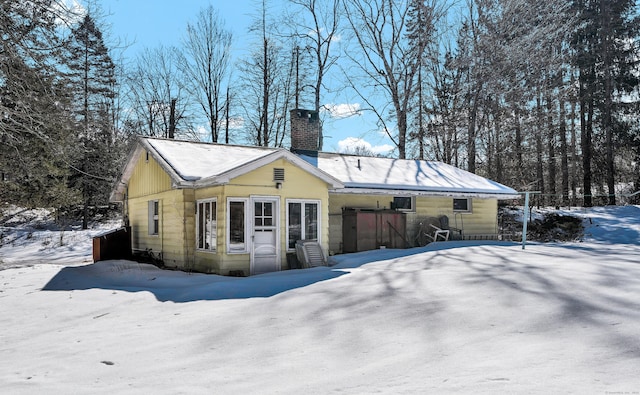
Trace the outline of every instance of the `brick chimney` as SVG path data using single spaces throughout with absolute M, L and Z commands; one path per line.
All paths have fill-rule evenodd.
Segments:
M 320 146 L 320 128 L 319 115 L 317 111 L 300 109 L 295 109 L 290 111 L 291 127 L 291 151 L 293 152 L 318 151 Z

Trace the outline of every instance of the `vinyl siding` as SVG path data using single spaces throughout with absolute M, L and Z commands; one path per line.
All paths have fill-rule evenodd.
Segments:
M 328 184 L 282 158 L 231 180 L 228 184 L 197 189 L 172 189 L 170 177 L 154 159 L 143 154 L 137 162 L 127 188 L 128 195 L 127 210 L 132 228 L 132 245 L 135 250 L 149 250 L 158 256 L 161 254 L 166 266 L 209 273 L 228 274 L 232 271 L 240 270 L 245 274 L 250 274 L 250 252 L 230 254 L 226 252 L 226 211 L 228 198 L 275 197 L 279 198 L 279 212 L 280 230 L 279 235 L 280 265 L 282 269 L 287 268 L 287 217 L 287 199 L 313 200 L 320 202 L 321 244 L 325 254 L 341 253 L 342 247 L 342 209 L 347 207 L 362 208 L 390 208 L 393 195 L 367 195 L 329 194 Z M 448 215 L 451 226 L 464 229 L 465 235 L 497 233 L 497 201 L 493 199 L 472 199 L 472 213 L 454 214 L 452 198 L 440 197 L 416 197 L 415 202 L 416 212 L 407 212 L 407 240 L 412 241 L 419 222 L 427 216 Z M 217 198 L 217 244 L 215 252 L 199 251 L 196 247 L 196 200 Z M 159 235 L 148 235 L 148 203 L 151 199 L 160 201 Z M 274 168 L 284 169 L 284 180 L 278 189 L 274 180 Z
M 132 248 L 136 251 L 144 251 L 149 250 L 156 256 L 162 256 L 165 266 L 187 269 L 185 260 L 184 219 L 184 202 L 182 190 L 171 190 L 165 192 L 137 198 L 130 198 L 128 203 L 130 212 L 129 219 L 132 229 Z M 159 200 L 159 231 L 157 235 L 149 235 L 148 204 L 149 200 Z
M 287 251 L 286 228 L 287 224 L 286 211 L 286 205 L 287 199 L 307 199 L 320 201 L 321 221 L 326 226 L 321 227 L 321 238 L 324 251 L 328 252 L 329 233 L 326 225 L 328 222 L 328 190 L 325 182 L 300 169 L 284 159 L 281 159 L 243 175 L 235 178 L 225 185 L 198 189 L 194 191 L 192 212 L 195 214 L 195 200 L 217 198 L 217 238 L 216 253 L 195 250 L 195 216 L 187 227 L 188 239 L 194 251 L 194 269 L 198 271 L 227 274 L 232 271 L 242 270 L 247 275 L 250 271 L 250 253 L 235 253 L 227 254 L 226 236 L 227 222 L 227 198 L 250 198 L 254 196 L 279 197 L 279 218 L 280 228 L 279 237 L 280 259 L 282 270 L 287 268 L 286 255 Z M 285 178 L 280 189 L 276 188 L 276 183 L 273 179 L 273 168 L 284 168 Z
M 307 199 L 320 201 L 320 212 L 322 224 L 321 231 L 321 241 L 323 249 L 327 255 L 329 235 L 327 227 L 328 219 L 328 187 L 326 183 L 282 158 L 274 162 L 234 179 L 227 185 L 223 186 L 219 201 L 224 203 L 225 211 L 227 198 L 248 198 L 252 196 L 279 197 L 279 217 L 280 227 L 279 242 L 281 269 L 287 269 L 286 255 L 287 251 L 286 229 L 287 223 L 286 212 L 286 205 L 287 199 Z M 222 257 L 219 268 L 222 273 L 227 273 L 232 270 L 242 270 L 247 274 L 249 270 L 250 253 L 244 254 L 227 254 Z M 276 183 L 274 179 L 274 168 L 284 169 L 285 179 L 282 183 L 280 189 L 276 188 Z M 219 234 L 219 246 L 226 254 L 226 234 Z M 226 230 L 226 214 L 223 219 L 219 216 L 219 229 Z M 198 190 L 197 194 L 206 193 L 206 190 Z
M 406 212 L 407 232 L 407 238 L 409 242 L 413 243 L 420 222 L 427 217 L 436 217 L 445 214 L 449 219 L 450 226 L 463 229 L 465 235 L 484 234 L 497 234 L 497 199 L 472 199 L 472 211 L 468 213 L 453 213 L 453 198 L 447 197 L 415 197 L 415 211 Z M 331 194 L 329 200 L 330 207 L 329 218 L 329 249 L 331 254 L 342 252 L 342 208 L 356 208 L 379 209 L 390 208 L 393 196 L 387 195 Z
M 195 216 L 191 214 L 195 209 L 192 190 L 172 189 L 170 177 L 158 163 L 151 157 L 147 158 L 143 152 L 135 167 L 127 189 L 128 195 L 127 210 L 132 231 L 132 248 L 136 251 L 144 251 L 149 250 L 157 257 L 161 256 L 166 266 L 187 270 L 191 270 L 194 262 L 193 253 L 195 242 L 188 238 L 194 235 L 185 233 L 185 229 L 194 228 Z M 158 235 L 149 235 L 148 204 L 152 200 L 158 200 L 160 205 L 159 226 Z
M 128 194 L 129 198 L 134 198 L 152 195 L 161 192 L 167 191 L 171 189 L 171 180 L 169 176 L 155 160 L 151 156 L 147 161 L 144 152 L 140 157 L 134 169 L 134 171 L 128 185 Z

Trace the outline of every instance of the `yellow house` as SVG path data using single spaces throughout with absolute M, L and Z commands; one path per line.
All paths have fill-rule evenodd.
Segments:
M 371 157 L 320 152 L 300 156 L 337 179 L 344 185 L 329 191 L 329 247 L 331 253 L 353 252 L 353 244 L 348 250 L 344 247 L 352 236 L 344 232 L 357 232 L 356 237 L 362 238 L 369 234 L 372 239 L 366 246 L 375 248 L 389 247 L 388 242 L 393 247 L 422 245 L 425 240 L 420 241 L 419 232 L 434 231 L 428 225 L 437 219 L 436 226 L 452 229 L 450 239 L 473 239 L 496 238 L 498 234 L 498 200 L 519 198 L 517 191 L 493 181 L 441 162 Z M 355 209 L 370 217 L 370 212 L 401 213 L 403 218 L 396 227 L 394 221 L 398 214 L 379 218 L 374 232 L 365 228 L 364 236 L 360 235 L 359 231 L 346 223 L 348 217 L 355 215 L 348 210 Z M 358 220 L 353 221 L 357 226 Z
M 287 256 L 295 254 L 297 240 L 316 241 L 325 255 L 382 247 L 393 248 L 415 246 L 421 223 L 432 217 L 446 217 L 451 227 L 460 228 L 460 238 L 497 234 L 497 200 L 518 197 L 513 189 L 443 163 L 357 156 L 317 152 L 318 130 L 317 112 L 303 110 L 292 110 L 292 149 L 253 147 L 192 142 L 142 137 L 129 158 L 119 182 L 112 193 L 111 200 L 123 203 L 126 225 L 131 226 L 133 251 L 152 254 L 168 267 L 227 275 L 252 275 L 290 268 Z
M 247 275 L 280 270 L 286 266 L 286 251 L 295 251 L 295 240 L 314 239 L 327 251 L 328 241 L 328 190 L 343 186 L 339 181 L 284 149 L 234 146 L 148 138 L 141 138 L 135 150 L 130 157 L 119 183 L 112 194 L 112 200 L 123 202 L 125 215 L 132 230 L 132 246 L 134 250 L 150 252 L 163 261 L 165 266 L 210 273 Z

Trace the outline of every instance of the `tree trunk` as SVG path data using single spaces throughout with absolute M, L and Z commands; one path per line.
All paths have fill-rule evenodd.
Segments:
M 615 188 L 615 173 L 613 143 L 613 132 L 612 111 L 613 103 L 612 98 L 613 92 L 611 48 L 612 37 L 610 22 L 611 17 L 610 0 L 600 0 L 600 5 L 602 21 L 602 46 L 604 95 L 604 105 L 602 117 L 602 126 L 606 135 L 606 175 L 608 190 L 608 205 L 616 205 Z
M 494 117 L 494 141 L 495 147 L 494 151 L 495 155 L 495 180 L 500 183 L 504 183 L 504 175 L 502 158 L 501 139 L 501 119 L 499 113 L 499 105 L 497 100 L 494 107 L 495 114 Z
M 577 143 L 576 126 L 576 101 L 572 99 L 571 106 L 571 128 L 570 132 L 571 138 L 570 142 L 571 158 L 571 169 L 570 173 L 571 195 L 572 195 L 571 202 L 571 206 L 577 206 L 577 202 L 576 200 L 577 194 L 578 176 L 577 172 L 578 164 L 578 160 L 576 147 Z M 575 79 L 572 74 L 572 85 L 575 83 Z
M 467 170 L 472 173 L 475 173 L 476 169 L 475 163 L 476 155 L 476 133 L 477 111 L 478 107 L 477 100 L 477 92 L 472 99 L 474 101 L 470 107 L 469 121 L 467 139 L 468 164 L 467 165 L 468 169 Z
M 592 142 L 591 138 L 592 132 L 593 104 L 591 96 L 581 99 L 581 106 L 580 110 L 581 116 L 581 145 L 582 155 L 583 181 L 584 207 L 593 207 L 592 192 L 591 154 L 592 148 Z
M 640 143 L 636 143 L 634 148 L 635 154 L 635 169 L 636 178 L 634 182 L 634 187 L 635 185 L 634 191 L 640 191 Z M 640 195 L 635 195 L 632 199 L 630 203 L 635 204 L 640 204 Z
M 556 205 L 556 178 L 557 174 L 556 170 L 555 143 L 556 135 L 553 123 L 552 104 L 550 89 L 547 89 L 546 95 L 547 127 L 548 138 L 547 139 L 548 161 L 548 181 L 550 198 L 549 201 L 552 205 Z
M 523 168 L 522 135 L 521 126 L 520 111 L 517 107 L 514 112 L 515 120 L 515 147 L 517 170 L 521 179 L 523 175 L 524 166 Z
M 559 102 L 560 109 L 559 130 L 561 157 L 562 188 L 562 204 L 566 206 L 569 204 L 569 179 L 568 156 L 568 151 L 566 131 L 566 119 L 564 98 L 561 98 Z
M 171 99 L 170 112 L 169 124 L 168 137 L 170 139 L 174 139 L 175 137 L 176 121 L 175 117 L 176 105 L 176 99 Z M 217 140 L 213 140 L 214 143 Z
M 264 34 L 263 47 L 263 104 L 263 115 L 262 125 L 263 129 L 262 134 L 263 141 L 261 145 L 268 147 L 268 120 L 269 98 L 269 86 L 268 45 L 268 41 L 266 38 L 266 30 L 262 33 Z M 267 29 L 264 26 L 264 21 L 263 24 L 263 29 Z
M 417 85 L 418 93 L 418 131 L 417 135 L 418 139 L 419 153 L 418 157 L 420 160 L 424 160 L 424 137 L 423 114 L 423 99 L 422 95 L 423 91 L 422 80 L 422 67 L 421 63 L 418 68 L 418 81 Z
M 399 109 L 398 114 L 398 143 L 399 159 L 406 159 L 406 144 L 407 122 L 407 115 L 405 111 Z
M 230 118 L 230 88 L 228 85 L 226 91 L 225 113 L 225 144 L 229 144 L 229 140 Z
M 537 129 L 535 134 L 536 148 L 536 155 L 537 159 L 536 168 L 537 190 L 541 192 L 541 198 L 542 204 L 544 204 L 545 198 L 545 190 L 544 175 L 543 162 L 542 123 L 542 110 L 540 94 L 538 94 L 536 98 L 537 118 Z

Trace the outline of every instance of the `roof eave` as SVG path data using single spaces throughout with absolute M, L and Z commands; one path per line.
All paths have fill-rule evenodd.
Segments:
M 283 151 L 287 153 L 285 159 L 300 168 L 314 175 L 322 180 L 328 184 L 333 189 L 345 188 L 345 184 L 341 181 L 335 177 L 328 173 L 318 167 L 311 164 L 297 155 L 289 152 L 290 151 Z
M 506 200 L 519 199 L 522 197 L 516 192 L 500 192 L 484 190 L 450 190 L 439 188 L 422 188 L 418 189 L 412 188 L 393 186 L 395 187 L 383 187 L 372 185 L 356 185 L 346 183 L 344 188 L 335 189 L 332 193 L 339 194 L 371 194 L 394 195 L 428 196 L 441 197 L 457 197 L 466 198 L 470 197 L 475 198 Z
M 169 176 L 171 180 L 173 188 L 188 188 L 193 186 L 196 181 L 185 180 L 179 175 L 144 137 L 140 137 L 134 148 L 129 156 L 129 159 L 116 185 L 111 192 L 109 200 L 112 202 L 123 202 L 126 194 L 126 188 L 133 174 L 135 168 L 141 156 L 146 150 L 150 155 Z
M 153 145 L 149 143 L 147 139 L 141 138 L 141 143 L 145 147 L 152 157 L 159 165 L 169 176 L 172 182 L 172 185 L 177 188 L 186 188 L 192 186 L 195 180 L 186 180 L 181 176 L 177 172 L 161 154 L 157 151 Z
M 110 202 L 123 202 L 126 191 L 126 187 L 132 175 L 136 165 L 139 157 L 143 149 L 139 140 L 128 156 L 129 158 L 128 162 L 126 163 L 121 175 L 112 189 L 109 199 Z

